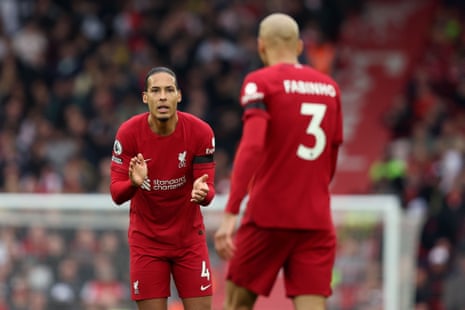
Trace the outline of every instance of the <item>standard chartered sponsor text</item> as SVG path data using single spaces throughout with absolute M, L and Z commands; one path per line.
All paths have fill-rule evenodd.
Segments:
M 182 186 L 186 183 L 186 176 L 182 176 L 182 177 L 174 179 L 163 180 L 157 179 L 153 179 L 152 182 L 152 189 L 155 190 L 162 190 L 160 191 L 167 190 L 171 190 L 176 189 Z

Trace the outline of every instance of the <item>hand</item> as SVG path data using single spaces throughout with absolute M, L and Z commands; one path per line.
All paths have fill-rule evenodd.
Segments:
M 225 213 L 221 224 L 214 237 L 215 250 L 220 257 L 225 260 L 229 260 L 233 255 L 236 248 L 233 242 L 233 234 L 235 230 L 237 219 L 237 215 L 229 213 Z
M 143 185 L 145 180 L 146 180 L 148 171 L 147 165 L 142 154 L 138 153 L 136 157 L 135 155 L 131 160 L 129 164 L 129 177 L 133 186 L 139 187 L 139 186 Z
M 209 188 L 207 182 L 208 176 L 209 175 L 205 174 L 195 180 L 193 184 L 193 188 L 191 194 L 191 199 L 190 201 L 198 204 L 202 202 L 206 197 L 209 191 Z

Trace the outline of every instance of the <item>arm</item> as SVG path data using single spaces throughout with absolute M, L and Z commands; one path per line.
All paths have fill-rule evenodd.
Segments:
M 342 114 L 340 97 L 339 94 L 336 99 L 337 101 L 337 113 L 335 126 L 336 128 L 335 133 L 334 142 L 331 149 L 331 180 L 333 179 L 336 171 L 338 157 L 340 145 L 342 144 L 343 140 L 343 127 Z M 338 94 L 340 93 L 339 88 L 338 89 Z
M 213 160 L 213 155 L 199 156 L 194 159 L 194 171 L 193 169 L 194 182 L 191 201 L 199 204 L 203 206 L 209 205 L 213 199 L 215 195 L 215 189 L 214 185 L 215 175 L 215 164 Z
M 225 210 L 227 213 L 238 214 L 240 210 L 240 206 L 246 194 L 260 159 L 260 155 L 265 144 L 267 125 L 268 119 L 257 113 L 247 116 L 244 121 L 243 134 L 235 157 L 234 166 L 231 179 L 231 185 L 229 197 Z
M 194 145 L 193 146 L 195 153 L 192 164 L 193 170 L 193 177 L 194 181 L 191 196 L 191 202 L 204 206 L 209 205 L 215 196 L 215 163 L 214 159 L 215 145 L 215 138 L 214 133 L 209 124 L 201 120 L 197 120 L 193 129 L 195 135 L 190 139 Z
M 142 154 L 138 153 L 135 157 L 131 158 L 129 165 L 128 173 L 124 173 L 124 170 L 120 169 L 112 169 L 112 173 L 110 189 L 111 194 L 113 199 L 117 204 L 121 204 L 131 199 L 134 195 L 139 187 L 144 186 L 148 186 L 144 182 L 147 176 L 147 165 Z
M 137 187 L 133 186 L 130 179 L 126 176 L 127 177 L 123 179 L 121 178 L 112 177 L 111 179 L 110 190 L 111 196 L 114 202 L 119 205 L 129 200 L 133 197 L 137 190 Z
M 215 235 L 215 250 L 222 259 L 228 260 L 233 256 L 235 249 L 232 237 L 235 229 L 238 215 L 242 201 L 247 193 L 247 191 L 252 180 L 259 162 L 260 156 L 265 144 L 267 125 L 268 120 L 266 114 L 256 113 L 258 114 L 249 115 L 244 121 L 243 135 L 235 158 L 234 167 L 231 180 L 231 188 L 223 219 L 221 224 Z
M 331 155 L 331 180 L 333 179 L 335 174 L 337 163 L 338 157 L 339 145 L 333 145 Z

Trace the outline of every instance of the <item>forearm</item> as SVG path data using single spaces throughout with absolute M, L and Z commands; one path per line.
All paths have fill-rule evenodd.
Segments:
M 337 163 L 339 148 L 339 146 L 333 146 L 332 150 L 331 159 L 331 180 L 332 180 L 335 174 Z
M 250 186 L 257 167 L 259 166 L 260 156 L 265 144 L 267 124 L 267 118 L 260 115 L 257 115 L 246 118 L 244 126 L 243 135 L 236 154 L 233 172 L 231 178 L 231 187 L 228 202 L 226 206 L 225 211 L 232 214 L 238 214 L 239 212 L 242 201 L 246 195 Z
M 205 198 L 200 204 L 200 205 L 205 206 L 209 205 L 213 199 L 216 193 L 214 183 L 215 185 L 215 164 L 213 163 L 209 163 L 205 164 L 196 164 L 194 167 L 193 175 L 195 180 L 205 174 L 209 175 L 208 176 L 207 182 L 208 188 L 208 192 Z
M 130 179 L 129 178 L 125 180 L 112 180 L 110 186 L 110 190 L 111 196 L 114 202 L 119 205 L 131 199 L 134 195 L 138 189 L 137 187 L 133 186 Z
M 216 194 L 215 189 L 213 184 L 208 183 L 209 190 L 207 195 L 204 200 L 200 203 L 202 206 L 206 206 L 210 204 L 213 199 L 215 195 Z
M 239 214 L 241 203 L 247 193 L 255 171 L 255 167 L 259 164 L 259 157 L 254 155 L 260 151 L 258 148 L 244 146 L 244 144 L 241 144 L 238 149 L 231 178 L 231 184 L 229 196 L 225 211 L 225 212 L 233 214 Z

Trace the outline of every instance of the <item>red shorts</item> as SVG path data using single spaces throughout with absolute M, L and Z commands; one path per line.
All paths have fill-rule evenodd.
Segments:
M 131 299 L 138 300 L 169 297 L 171 295 L 170 288 L 171 274 L 174 280 L 178 293 L 181 298 L 199 297 L 212 295 L 212 278 L 207 246 L 205 242 L 200 242 L 189 247 L 177 249 L 149 249 L 136 246 L 130 246 L 130 269 Z
M 236 251 L 230 262 L 228 271 L 227 278 L 237 285 L 245 288 L 259 295 L 269 296 L 279 271 L 283 268 L 286 293 L 288 297 L 310 294 L 315 295 L 330 296 L 332 292 L 331 285 L 332 272 L 335 259 L 336 243 L 336 236 L 334 230 L 305 230 L 271 229 L 260 228 L 251 223 L 239 227 L 235 241 Z

